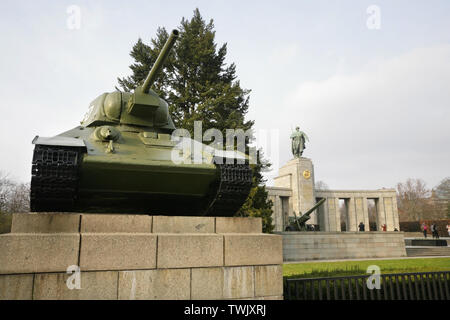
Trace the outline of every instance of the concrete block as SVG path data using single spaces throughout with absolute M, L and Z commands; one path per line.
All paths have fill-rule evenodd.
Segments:
M 223 236 L 215 234 L 158 234 L 157 268 L 183 268 L 206 267 L 223 266 Z
M 23 274 L 21 275 L 0 275 L 0 300 L 32 300 L 33 284 L 33 274 Z
M 74 274 L 61 273 L 41 274 L 37 274 L 35 275 L 33 300 L 116 300 L 117 298 L 118 272 L 111 271 L 101 272 L 81 272 L 80 274 L 80 279 L 81 289 L 76 288 L 71 289 L 67 286 L 67 282 L 74 284 L 73 278 L 69 279 L 69 277 L 74 277 Z
M 262 218 L 242 217 L 216 217 L 216 233 L 262 233 Z
M 247 298 L 239 299 L 235 299 L 238 300 L 284 300 L 283 295 L 279 296 L 271 296 L 257 297 Z
M 215 233 L 215 217 L 189 217 L 153 216 L 153 233 Z
M 95 270 L 125 270 L 148 269 L 156 268 L 156 244 L 157 236 L 149 233 L 82 233 L 81 238 L 80 267 L 82 271 Z
M 224 267 L 224 286 L 223 295 L 224 299 L 250 298 L 254 297 L 254 271 L 253 267 Z
M 123 271 L 119 273 L 119 299 L 124 300 L 186 300 L 190 299 L 190 285 L 191 281 L 189 269 L 159 269 L 157 270 L 131 271 Z
M 271 265 L 269 266 L 255 266 L 255 296 L 259 297 L 268 296 L 279 296 L 283 295 L 283 282 L 282 265 Z
M 113 214 L 83 214 L 81 218 L 81 232 L 84 233 L 151 233 L 152 227 L 152 216 L 144 215 L 135 215 Z
M 334 234 L 315 233 L 311 235 L 291 234 L 283 233 L 283 253 L 285 261 L 297 261 L 315 259 L 323 260 L 324 259 L 364 258 L 377 257 L 393 257 L 405 255 L 403 251 L 404 245 L 401 235 L 393 233 L 387 234 L 382 232 L 376 233 L 346 233 Z M 316 245 L 312 247 L 307 247 L 303 246 L 304 236 L 309 236 L 315 238 Z M 301 254 L 295 251 L 301 251 Z
M 79 233 L 81 214 L 61 213 L 22 213 L 20 214 L 13 214 L 12 220 L 11 233 Z
M 12 233 L 0 235 L 0 274 L 13 274 L 47 272 L 65 272 L 70 265 L 76 265 L 78 262 L 78 255 L 80 238 L 79 234 L 68 234 L 64 233 L 54 234 L 47 234 Z
M 223 299 L 224 289 L 224 267 L 218 267 L 214 268 L 192 268 L 191 295 L 193 300 L 202 300 Z
M 278 235 L 260 234 L 224 234 L 225 242 L 225 266 L 257 265 L 282 264 L 283 259 L 282 254 L 282 237 Z

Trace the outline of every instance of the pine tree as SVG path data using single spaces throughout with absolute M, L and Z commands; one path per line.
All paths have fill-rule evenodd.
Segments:
M 194 122 L 201 121 L 203 130 L 214 128 L 221 130 L 225 138 L 225 129 L 238 129 L 249 130 L 254 126 L 254 121 L 244 119 L 249 107 L 249 90 L 241 88 L 239 80 L 237 80 L 235 64 L 226 65 L 227 44 L 218 47 L 215 41 L 214 25 L 212 18 L 207 24 L 197 8 L 190 20 L 183 18 L 179 27 L 179 38 L 152 88 L 160 97 L 168 102 L 171 115 L 176 127 L 187 129 L 193 134 Z M 141 84 L 157 58 L 169 35 L 166 29 L 160 27 L 149 45 L 145 44 L 140 38 L 134 46 L 130 54 L 135 61 L 130 67 L 132 74 L 124 78 L 118 78 L 119 86 L 126 91 L 131 91 Z M 253 168 L 254 173 L 253 186 L 248 199 L 237 215 L 244 216 L 259 216 L 263 217 L 264 230 L 269 233 L 272 229 L 271 218 L 271 202 L 267 200 L 267 193 L 264 186 L 261 171 L 268 166 L 260 163 Z
M 253 176 L 252 187 L 246 201 L 236 215 L 244 217 L 248 216 L 253 217 L 262 217 L 263 232 L 268 233 L 272 232 L 274 227 L 273 225 L 272 216 L 273 211 L 272 208 L 273 204 L 271 200 L 268 199 L 268 193 L 265 188 L 265 180 L 261 172 L 268 170 L 270 168 L 271 164 L 263 160 L 262 151 L 258 150 L 258 159 L 257 164 L 252 167 Z

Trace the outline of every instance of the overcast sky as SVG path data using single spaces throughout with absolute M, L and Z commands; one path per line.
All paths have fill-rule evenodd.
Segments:
M 118 76 L 130 75 L 130 49 L 140 36 L 147 43 L 160 25 L 170 29 L 178 26 L 182 17 L 190 18 L 197 6 L 206 20 L 214 18 L 217 43 L 228 43 L 227 63 L 235 62 L 242 87 L 251 89 L 249 119 L 254 119 L 258 130 L 278 130 L 279 138 L 278 147 L 266 152 L 275 164 L 282 165 L 291 158 L 289 135 L 292 127 L 298 125 L 311 137 L 303 156 L 313 159 L 316 179 L 324 181 L 333 189 L 372 189 L 392 187 L 410 177 L 423 179 L 431 188 L 450 173 L 450 1 L 174 1 L 43 1 L 1 0 L 0 5 L 0 112 L 0 170 L 23 182 L 29 182 L 34 135 L 53 136 L 78 125 L 92 100 L 101 93 L 114 90 Z M 74 25 L 72 5 L 81 10 L 79 29 Z M 371 5 L 376 5 L 381 14 L 368 10 Z M 269 183 L 277 170 L 267 175 Z

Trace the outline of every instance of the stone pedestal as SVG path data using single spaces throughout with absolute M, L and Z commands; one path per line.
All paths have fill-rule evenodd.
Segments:
M 283 294 L 282 277 L 282 236 L 262 234 L 262 223 L 260 218 L 180 217 L 165 216 L 70 214 L 48 213 L 44 214 L 15 214 L 13 218 L 11 233 L 0 235 L 0 299 L 210 299 L 282 299 Z M 79 277 L 69 272 L 70 268 L 80 270 Z M 70 290 L 67 283 L 74 284 Z M 78 278 L 81 286 L 76 286 Z
M 307 158 L 301 157 L 290 160 L 286 165 L 285 165 L 280 168 L 278 177 L 274 178 L 274 186 L 277 187 L 288 188 L 292 190 L 292 196 L 291 198 L 293 211 L 297 214 L 300 212 L 304 213 L 316 204 L 314 180 L 314 168 L 311 160 Z M 306 223 L 311 224 L 318 224 L 317 214 L 311 214 L 311 219 Z

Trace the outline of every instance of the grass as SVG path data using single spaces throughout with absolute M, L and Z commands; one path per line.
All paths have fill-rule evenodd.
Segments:
M 291 264 L 283 264 L 283 276 L 286 278 L 305 278 L 328 277 L 355 275 L 365 275 L 368 266 L 373 265 L 379 266 L 382 274 L 393 273 L 423 272 L 438 271 L 450 271 L 450 258 L 425 258 L 423 259 L 414 259 L 382 260 L 347 261 L 329 262 L 318 262 Z

